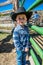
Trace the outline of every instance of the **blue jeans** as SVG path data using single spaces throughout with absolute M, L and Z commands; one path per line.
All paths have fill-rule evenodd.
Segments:
M 17 55 L 17 65 L 26 65 L 26 52 L 18 50 L 16 51 Z

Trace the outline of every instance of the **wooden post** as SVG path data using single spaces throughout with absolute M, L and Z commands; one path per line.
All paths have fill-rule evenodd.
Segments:
M 15 12 L 19 7 L 19 0 L 12 0 L 12 2 L 14 6 L 13 8 Z

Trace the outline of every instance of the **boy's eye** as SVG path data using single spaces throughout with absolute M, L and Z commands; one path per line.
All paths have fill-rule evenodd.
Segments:
M 25 20 L 25 18 L 17 18 L 20 20 Z

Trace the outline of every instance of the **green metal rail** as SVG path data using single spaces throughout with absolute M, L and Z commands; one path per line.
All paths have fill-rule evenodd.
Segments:
M 30 27 L 32 29 L 42 35 L 43 35 L 43 27 L 39 27 L 34 25 Z
M 33 50 L 31 48 L 30 53 L 35 63 L 35 65 L 40 65 L 40 64 Z
M 43 0 L 37 0 L 26 10 L 28 11 L 33 9 L 39 5 L 43 3 Z
M 40 57 L 42 60 L 43 58 L 43 51 L 42 50 L 36 43 L 32 38 L 31 36 L 30 41 L 33 47 L 36 52 Z

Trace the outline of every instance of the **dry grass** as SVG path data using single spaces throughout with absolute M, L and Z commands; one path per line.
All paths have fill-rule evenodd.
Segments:
M 5 37 L 9 35 L 9 34 L 4 33 L 0 33 L 0 40 L 4 39 Z

